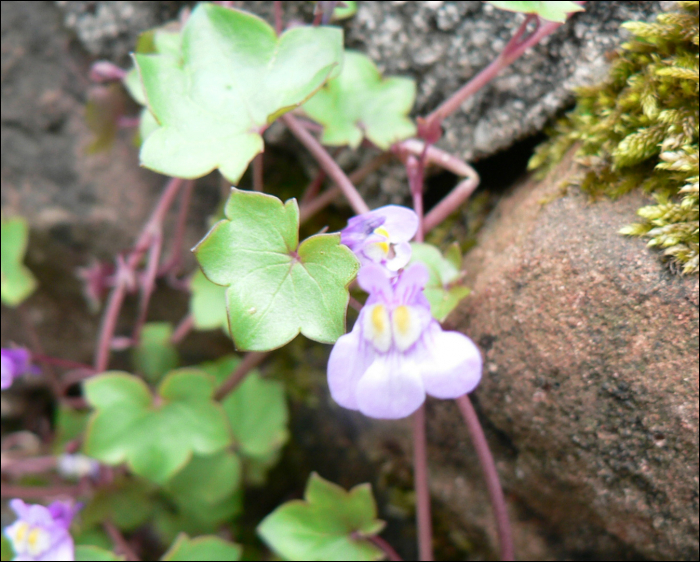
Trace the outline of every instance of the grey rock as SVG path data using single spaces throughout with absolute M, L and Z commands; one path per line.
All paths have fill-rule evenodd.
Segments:
M 618 25 L 627 20 L 649 20 L 662 8 L 662 2 L 587 2 L 586 12 L 577 14 L 565 25 L 525 55 L 474 97 L 463 104 L 462 111 L 446 120 L 444 137 L 440 146 L 469 160 L 480 159 L 506 148 L 518 140 L 541 131 L 546 122 L 573 101 L 572 88 L 593 83 L 603 78 L 608 65 L 606 57 L 622 40 Z M 493 60 L 524 19 L 523 15 L 500 11 L 482 1 L 361 2 L 356 16 L 344 22 L 347 46 L 367 53 L 385 73 L 413 76 L 419 86 L 414 115 L 425 115 Z M 122 2 L 64 1 L 58 3 L 64 13 L 64 24 L 74 31 L 88 51 L 96 56 L 124 62 L 140 31 L 174 17 L 180 2 Z M 284 2 L 285 21 L 310 21 L 312 6 L 310 2 Z M 272 2 L 242 2 L 241 6 L 272 21 Z

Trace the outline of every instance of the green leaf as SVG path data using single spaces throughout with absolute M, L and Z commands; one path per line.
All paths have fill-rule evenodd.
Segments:
M 76 410 L 60 404 L 56 412 L 55 423 L 55 436 L 52 447 L 55 454 L 60 454 L 64 453 L 68 443 L 81 437 L 87 425 L 88 417 L 88 412 Z
M 234 184 L 238 181 L 255 155 L 263 151 L 263 142 L 260 132 L 280 115 L 306 101 L 331 75 L 342 60 L 342 31 L 338 28 L 300 26 L 287 31 L 279 38 L 268 24 L 254 15 L 212 4 L 202 3 L 194 9 L 183 31 L 182 44 L 183 65 L 168 56 L 135 54 L 135 58 L 147 96 L 148 105 L 161 126 L 146 139 L 141 149 L 141 161 L 144 166 L 167 175 L 189 178 L 200 177 L 217 168 Z
M 75 558 L 76 562 L 89 562 L 93 561 L 98 562 L 116 562 L 125 560 L 125 556 L 118 556 L 113 552 L 94 546 L 86 546 L 76 546 L 75 551 Z
M 357 274 L 359 265 L 352 252 L 340 243 L 339 234 L 322 234 L 313 236 L 298 245 L 299 211 L 296 200 L 292 199 L 284 204 L 274 196 L 234 189 L 225 209 L 226 219 L 219 222 L 195 249 L 196 256 L 206 276 L 214 283 L 228 287 L 226 295 L 231 334 L 238 349 L 249 351 L 267 351 L 281 347 L 296 337 L 300 332 L 310 339 L 323 343 L 333 343 L 345 332 L 345 315 L 349 299 L 348 286 Z
M 179 356 L 176 348 L 171 342 L 173 331 L 172 326 L 166 322 L 160 323 L 147 323 L 142 329 L 140 342 L 133 352 L 133 360 L 136 371 L 142 374 L 150 382 L 154 383 L 159 381 L 164 375 L 177 367 L 179 363 Z
M 460 284 L 461 253 L 458 246 L 453 246 L 448 250 L 447 257 L 443 257 L 439 249 L 429 244 L 411 243 L 413 253 L 411 263 L 421 262 L 429 269 L 429 280 L 424 293 L 431 305 L 431 312 L 438 321 L 443 322 L 454 308 L 471 292 L 468 288 Z
M 365 137 L 382 149 L 387 150 L 393 143 L 416 135 L 416 127 L 407 116 L 414 104 L 416 91 L 415 83 L 412 79 L 401 77 L 383 78 L 371 59 L 363 54 L 353 51 L 346 51 L 342 72 L 338 77 L 331 80 L 312 98 L 303 107 L 307 115 L 324 126 L 323 134 L 321 140 L 324 144 L 335 146 L 349 145 L 355 149 Z
M 261 459 L 270 455 L 284 446 L 289 437 L 287 426 L 289 418 L 283 383 L 262 379 L 257 371 L 251 371 L 244 380 L 222 403 L 230 422 L 235 440 L 241 453 L 246 456 Z M 202 369 L 213 376 L 220 385 L 234 372 L 240 361 L 237 356 L 227 356 L 214 363 L 203 364 Z
M 15 217 L 7 220 L 2 218 L 0 226 L 1 231 L 0 246 L 0 295 L 2 303 L 10 307 L 16 307 L 29 297 L 34 291 L 37 285 L 36 281 L 31 273 L 23 264 L 28 242 L 29 228 L 26 220 L 20 217 Z
M 174 497 L 177 503 L 185 506 L 196 503 L 215 504 L 222 501 L 237 490 L 241 482 L 241 461 L 235 454 L 228 451 L 224 451 L 210 456 L 194 456 L 187 466 L 172 478 L 166 487 L 166 491 Z
M 239 545 L 225 541 L 217 537 L 199 537 L 195 539 L 191 539 L 182 533 L 162 559 L 164 561 L 176 561 L 183 562 L 208 560 L 209 561 L 239 561 L 243 550 Z
M 289 560 L 322 560 L 331 561 L 378 560 L 383 557 L 382 551 L 362 538 L 378 534 L 384 528 L 384 523 L 376 518 L 376 506 L 369 484 L 360 485 L 348 492 L 313 473 L 307 485 L 304 501 L 291 501 L 280 507 L 262 521 L 258 529 L 259 536 L 280 556 Z
M 563 23 L 567 20 L 567 13 L 584 11 L 583 7 L 570 1 L 489 1 L 488 3 L 500 9 L 513 12 L 517 12 L 529 14 L 537 14 L 543 19 L 550 21 Z
M 210 455 L 225 449 L 231 442 L 230 430 L 222 407 L 212 400 L 215 386 L 211 377 L 200 371 L 183 369 L 169 374 L 162 382 L 155 400 L 142 380 L 126 373 L 112 372 L 95 377 L 84 384 L 84 390 L 87 401 L 97 411 L 92 414 L 85 439 L 84 453 L 106 464 L 117 465 L 126 461 L 134 473 L 163 485 L 189 462 L 192 454 Z
M 229 329 L 228 322 L 228 317 L 226 311 L 226 288 L 215 284 L 208 280 L 202 271 L 198 270 L 193 277 L 190 286 L 191 293 L 190 304 L 190 312 L 193 316 L 195 330 L 211 330 L 220 328 L 228 333 Z
M 14 558 L 15 554 L 11 544 L 9 540 L 8 540 L 3 533 L 1 536 L 1 558 L 2 562 L 8 562 Z
M 92 527 L 83 529 L 84 525 L 80 525 L 80 528 L 72 533 L 73 534 L 76 546 L 91 546 L 109 550 L 113 544 L 111 540 L 102 527 Z
M 336 21 L 349 18 L 355 15 L 357 11 L 357 1 L 352 1 L 347 0 L 341 3 L 334 9 L 332 21 Z M 343 8 L 342 4 L 346 5 Z
M 108 518 L 121 530 L 127 532 L 133 531 L 140 527 L 150 519 L 154 510 L 153 496 L 155 489 L 148 482 L 138 479 L 124 477 L 119 479 L 110 486 L 99 490 L 81 513 L 81 523 L 85 528 L 96 527 Z

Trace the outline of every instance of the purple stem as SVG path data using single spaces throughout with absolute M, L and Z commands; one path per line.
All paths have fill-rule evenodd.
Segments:
M 57 458 L 53 456 L 14 459 L 7 457 L 3 454 L 0 460 L 0 464 L 2 473 L 11 476 L 23 476 L 29 474 L 38 474 L 51 471 L 55 469 L 57 464 Z
M 437 205 L 429 212 L 424 221 L 425 232 L 429 232 L 434 228 L 440 224 L 450 215 L 458 209 L 471 195 L 479 184 L 479 180 L 467 179 L 461 182 Z
M 430 496 L 428 481 L 427 450 L 425 420 L 425 408 L 423 404 L 413 415 L 414 466 L 415 487 L 417 507 L 416 514 L 418 534 L 419 560 L 429 562 L 433 560 L 432 537 L 432 526 Z
M 119 554 L 123 555 L 128 561 L 137 562 L 141 559 L 138 556 L 133 550 L 120 531 L 110 520 L 103 521 L 103 527 L 111 539 L 115 546 L 115 551 Z
M 278 36 L 282 34 L 283 28 L 283 3 L 280 1 L 273 1 L 274 11 L 274 15 L 275 29 Z
M 287 113 L 281 119 L 295 136 L 311 153 L 318 162 L 321 167 L 328 175 L 340 188 L 356 214 L 363 214 L 370 211 L 368 206 L 348 177 L 313 135 L 306 130 L 291 114 Z
M 159 269 L 159 276 L 168 273 L 172 273 L 176 274 L 179 270 L 182 263 L 182 251 L 190 205 L 195 182 L 191 180 L 185 183 L 179 210 L 175 233 L 173 237 L 171 256 L 163 266 Z
M 55 366 L 61 368 L 70 369 L 93 370 L 91 366 L 77 362 L 49 356 L 37 354 L 32 354 L 32 361 L 36 363 L 41 363 Z
M 259 153 L 253 160 L 253 187 L 254 191 L 259 192 L 264 192 L 264 168 L 263 153 Z
M 378 536 L 370 536 L 365 538 L 381 550 L 382 550 L 388 559 L 393 562 L 403 562 L 403 559 L 401 557 L 389 543 L 382 538 Z
M 95 370 L 99 373 L 105 371 L 108 366 L 112 341 L 128 284 L 133 273 L 143 257 L 152 245 L 154 231 L 159 232 L 163 221 L 184 181 L 179 178 L 172 178 L 167 184 L 149 220 L 142 231 L 136 244 L 125 263 L 120 260 L 118 264 L 116 275 L 116 283 L 110 295 L 106 309 L 102 319 L 95 359 Z
M 515 560 L 511 529 L 505 501 L 496 466 L 477 415 L 468 396 L 464 395 L 455 400 L 463 416 L 479 459 L 486 482 L 487 488 L 494 511 L 499 539 L 501 555 L 501 560 Z
M 529 14 L 504 49 L 495 60 L 439 106 L 425 118 L 421 127 L 430 136 L 440 127 L 444 119 L 459 109 L 463 102 L 473 95 L 490 82 L 504 69 L 521 56 L 526 50 L 540 42 L 543 38 L 552 33 L 563 24 L 554 22 L 546 22 L 542 24 L 537 16 Z M 528 34 L 527 27 L 534 20 L 537 25 L 535 30 Z
M 75 497 L 79 495 L 83 492 L 83 487 L 79 486 L 65 486 L 65 485 L 45 487 L 21 486 L 8 485 L 3 482 L 0 491 L 1 498 L 18 498 L 31 500 L 51 498 L 60 496 Z
M 171 343 L 176 345 L 182 342 L 192 330 L 194 327 L 194 320 L 193 315 L 189 314 L 183 318 L 183 319 L 180 323 L 176 328 L 171 338 Z
M 215 399 L 220 402 L 227 397 L 242 381 L 247 375 L 251 371 L 263 362 L 265 358 L 269 355 L 269 352 L 262 353 L 256 352 L 249 352 L 244 358 L 236 369 L 228 378 L 217 390 L 215 394 Z
M 136 346 L 140 339 L 141 331 L 147 319 L 149 306 L 151 297 L 154 291 L 158 272 L 159 263 L 163 245 L 162 232 L 157 232 L 154 235 L 148 254 L 148 259 L 144 278 L 142 284 L 142 293 L 138 316 L 133 330 L 132 339 Z

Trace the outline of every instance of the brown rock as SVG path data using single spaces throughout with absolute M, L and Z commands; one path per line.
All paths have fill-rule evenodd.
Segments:
M 509 493 L 556 528 L 567 550 L 602 552 L 614 546 L 614 539 L 650 559 L 698 559 L 698 277 L 678 278 L 670 274 L 641 240 L 622 237 L 616 231 L 633 220 L 635 211 L 647 201 L 643 194 L 632 194 L 619 201 L 590 202 L 578 191 L 557 198 L 559 181 L 575 167 L 567 160 L 544 182 L 527 181 L 499 204 L 477 247 L 465 261 L 473 294 L 451 320 L 480 344 L 486 361 L 485 377 L 476 395 L 483 413 L 512 448 L 501 466 Z M 469 512 L 468 493 L 459 494 L 453 474 L 465 452 L 438 444 L 433 451 L 437 494 L 458 511 Z M 453 409 L 439 406 L 432 432 L 443 444 L 456 430 Z

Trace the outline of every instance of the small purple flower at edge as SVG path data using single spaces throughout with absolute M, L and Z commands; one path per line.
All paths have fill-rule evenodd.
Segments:
M 31 357 L 29 351 L 23 348 L 11 349 L 1 348 L 0 353 L 1 379 L 1 389 L 4 390 L 11 386 L 15 378 L 28 373 L 34 374 L 36 371 L 31 365 L 30 359 Z
M 407 265 L 411 257 L 411 248 L 409 242 L 416 234 L 419 223 L 417 214 L 409 209 L 401 206 L 389 205 L 352 218 L 348 222 L 348 226 L 341 231 L 341 242 L 352 250 L 360 260 L 361 266 L 374 263 L 382 265 L 392 272 L 396 272 Z
M 17 521 L 5 529 L 5 534 L 9 539 L 16 554 L 15 561 L 74 561 L 74 543 L 68 529 L 79 507 L 71 502 L 54 502 L 47 507 L 40 505 L 29 505 L 18 499 L 12 499 L 9 505 L 18 517 Z
M 328 380 L 332 397 L 340 405 L 374 418 L 395 419 L 409 416 L 423 404 L 427 394 L 440 399 L 453 399 L 470 392 L 479 384 L 482 372 L 482 358 L 476 345 L 466 336 L 460 333 L 443 331 L 439 323 L 432 317 L 429 304 L 423 292 L 428 279 L 428 270 L 421 264 L 416 264 L 401 272 L 393 282 L 389 272 L 376 265 L 367 265 L 361 269 L 358 278 L 360 286 L 370 295 L 351 332 L 341 337 L 336 343 L 331 353 L 328 366 Z

